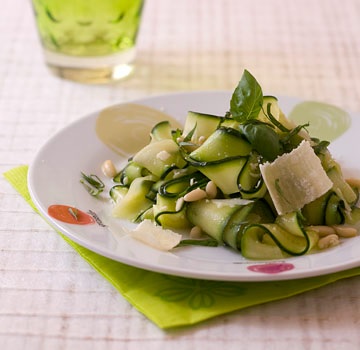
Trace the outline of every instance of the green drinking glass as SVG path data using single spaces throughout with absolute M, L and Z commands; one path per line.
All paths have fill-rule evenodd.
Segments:
M 32 0 L 37 27 L 42 45 L 46 63 L 53 73 L 64 78 L 86 83 L 103 83 L 121 79 L 129 75 L 133 71 L 136 48 L 136 40 L 139 29 L 143 7 L 144 0 Z

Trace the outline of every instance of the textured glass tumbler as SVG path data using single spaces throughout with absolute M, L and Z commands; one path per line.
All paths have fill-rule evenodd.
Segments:
M 61 77 L 72 80 L 87 83 L 102 83 L 114 81 L 124 78 L 132 73 L 136 47 L 136 40 L 140 24 L 144 0 L 32 0 L 36 22 L 44 53 L 45 61 L 52 72 Z

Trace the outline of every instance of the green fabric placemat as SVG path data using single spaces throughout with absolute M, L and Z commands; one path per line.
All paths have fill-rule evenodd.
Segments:
M 342 279 L 360 274 L 360 267 L 322 276 L 296 280 L 269 282 L 229 282 L 202 280 L 172 276 L 143 270 L 120 263 L 99 255 L 73 242 L 59 232 L 62 237 L 92 266 L 112 284 L 131 304 L 159 327 L 165 329 L 176 327 L 192 325 L 216 316 L 255 305 L 292 296 L 333 282 Z M 32 207 L 36 210 L 29 193 L 27 185 L 27 178 L 28 166 L 21 166 L 5 172 L 4 176 Z

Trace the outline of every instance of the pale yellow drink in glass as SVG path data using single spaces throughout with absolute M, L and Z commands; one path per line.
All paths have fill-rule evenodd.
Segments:
M 137 34 L 139 29 L 144 0 L 32 0 L 37 25 L 44 53 L 46 63 L 55 74 L 68 79 L 90 83 L 97 83 L 106 82 L 123 78 L 131 73 L 135 56 Z

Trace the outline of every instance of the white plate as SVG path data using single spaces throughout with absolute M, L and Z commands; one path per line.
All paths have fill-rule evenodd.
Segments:
M 126 160 L 104 144 L 96 135 L 95 126 L 100 112 L 96 112 L 77 121 L 56 134 L 41 148 L 29 170 L 29 187 L 32 199 L 41 213 L 53 226 L 75 242 L 99 254 L 126 264 L 153 271 L 174 275 L 205 279 L 233 281 L 257 281 L 295 279 L 325 274 L 360 266 L 360 237 L 348 239 L 335 248 L 319 253 L 286 259 L 276 262 L 263 262 L 249 261 L 229 248 L 221 247 L 186 247 L 169 252 L 161 252 L 143 244 L 126 235 L 125 228 L 128 224 L 119 220 L 113 221 L 106 219 L 109 209 L 105 201 L 96 199 L 90 196 L 79 182 L 81 170 L 87 174 L 94 173 L 103 177 L 99 167 L 105 159 L 112 159 L 118 163 Z M 183 93 L 167 95 L 139 100 L 134 103 L 152 107 L 165 112 L 183 123 L 187 110 L 223 115 L 228 109 L 231 92 L 209 92 Z M 351 127 L 341 136 L 332 143 L 331 150 L 334 156 L 340 160 L 346 174 L 353 175 L 360 174 L 360 156 L 354 149 L 360 128 L 360 118 L 350 114 Z M 105 227 L 95 224 L 82 226 L 69 224 L 53 219 L 48 213 L 48 207 L 53 204 L 61 204 L 73 206 L 87 212 L 95 213 L 110 226 Z M 287 115 L 300 100 L 287 97 L 279 97 L 279 104 Z M 119 134 L 131 132 L 131 125 L 128 129 L 119 130 Z

